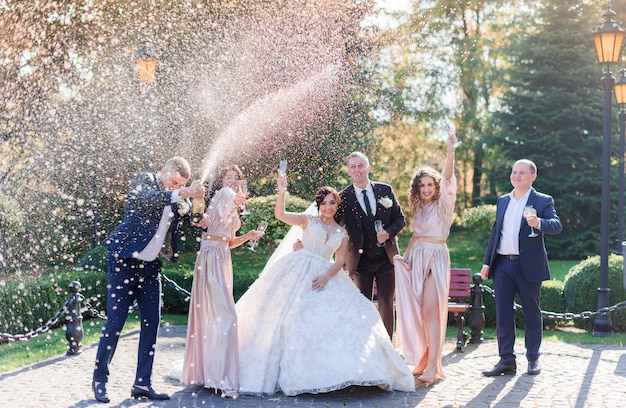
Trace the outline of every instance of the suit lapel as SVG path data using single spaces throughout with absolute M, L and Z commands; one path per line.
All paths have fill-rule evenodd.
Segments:
M 496 221 L 502 226 L 504 221 L 504 216 L 507 208 L 510 201 L 510 197 L 509 195 L 505 195 L 502 199 L 502 204 L 501 208 L 498 209 L 497 213 L 497 217 Z
M 376 215 L 378 215 L 381 210 L 379 200 L 382 194 L 381 190 L 381 186 L 377 183 L 371 182 L 373 191 L 375 204 L 376 210 Z

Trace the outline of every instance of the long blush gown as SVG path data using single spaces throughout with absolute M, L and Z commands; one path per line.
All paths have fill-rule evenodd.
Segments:
M 307 228 L 303 232 L 302 238 L 304 249 L 291 252 L 266 267 L 260 276 L 236 304 L 239 323 L 240 371 L 240 393 L 259 394 L 273 394 L 279 391 L 286 395 L 328 392 L 353 385 L 378 386 L 386 390 L 414 391 L 414 376 L 392 345 L 376 307 L 362 295 L 343 269 L 330 280 L 322 291 L 312 289 L 313 280 L 326 272 L 331 264 L 331 257 L 348 233 L 338 225 L 337 231 L 329 235 L 315 216 L 308 216 Z
M 415 366 L 424 365 L 428 358 L 429 346 L 425 326 L 424 309 L 433 306 L 423 304 L 424 284 L 428 275 L 432 274 L 436 288 L 439 310 L 438 309 L 441 344 L 431 347 L 436 350 L 442 350 L 447 326 L 447 310 L 450 276 L 450 257 L 446 242 L 449 235 L 455 205 L 457 186 L 454 174 L 449 181 L 442 177 L 441 197 L 436 201 L 429 203 L 414 214 L 412 226 L 413 230 L 412 240 L 403 258 L 396 256 L 394 261 L 396 280 L 396 333 L 397 343 L 408 364 Z M 439 377 L 445 377 L 441 363 L 441 357 L 439 357 L 437 371 Z
M 212 221 L 203 236 L 194 269 L 194 277 L 191 294 L 184 361 L 180 377 L 181 383 L 203 385 L 203 387 L 224 390 L 237 389 L 239 384 L 238 371 L 239 367 L 238 348 L 237 318 L 233 294 L 233 272 L 229 242 L 241 225 L 234 203 L 235 192 L 230 187 L 223 187 L 213 197 L 206 211 Z

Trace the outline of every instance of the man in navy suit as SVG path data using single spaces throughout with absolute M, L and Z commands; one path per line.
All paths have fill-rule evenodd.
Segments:
M 396 236 L 406 224 L 404 215 L 390 185 L 369 180 L 370 165 L 367 157 L 359 152 L 352 152 L 348 158 L 348 171 L 353 183 L 340 192 L 341 202 L 336 216 L 337 220 L 345 226 L 350 240 L 349 252 L 346 263 L 347 270 L 360 290 L 368 299 L 372 300 L 374 279 L 376 280 L 378 305 L 381 318 L 391 339 L 393 334 L 394 320 L 393 304 L 395 288 L 395 275 L 393 263 L 393 257 L 399 253 Z M 377 234 L 374 227 L 374 220 L 382 221 L 383 232 Z
M 512 192 L 499 197 L 497 203 L 496 218 L 489 239 L 481 271 L 482 279 L 492 278 L 494 284 L 496 308 L 496 330 L 500 360 L 492 370 L 482 372 L 486 376 L 498 376 L 504 374 L 515 374 L 517 368 L 514 350 L 515 336 L 515 293 L 519 294 L 523 310 L 526 353 L 528 364 L 527 373 L 531 375 L 539 374 L 541 370 L 539 360 L 543 326 L 540 304 L 540 293 L 542 281 L 551 279 L 544 241 L 544 234 L 556 235 L 562 232 L 562 225 L 554 207 L 554 201 L 551 196 L 537 192 L 532 185 L 537 176 L 537 167 L 531 160 L 522 159 L 515 162 L 510 175 L 510 181 L 514 188 Z M 525 206 L 532 206 L 536 211 L 536 215 L 524 215 Z
M 173 262 L 177 258 L 175 234 L 179 219 L 184 212 L 178 205 L 179 200 L 186 203 L 183 208 L 188 209 L 187 198 L 204 198 L 205 190 L 199 181 L 194 181 L 190 187 L 185 187 L 191 172 L 188 162 L 180 157 L 173 157 L 156 173 L 140 173 L 133 178 L 128 196 L 124 218 L 121 224 L 104 240 L 103 245 L 110 251 L 108 265 L 107 321 L 103 328 L 98 348 L 92 386 L 95 398 L 101 402 L 110 402 L 106 387 L 109 375 L 109 364 L 113 356 L 133 299 L 137 299 L 141 323 L 136 378 L 131 390 L 131 397 L 164 400 L 170 399 L 168 395 L 155 392 L 151 385 L 151 378 L 156 342 L 160 320 L 161 282 L 160 275 L 162 264 L 157 258 L 160 252 Z

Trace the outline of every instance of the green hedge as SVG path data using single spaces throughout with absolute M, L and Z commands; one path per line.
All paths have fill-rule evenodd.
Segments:
M 597 310 L 598 289 L 600 280 L 600 256 L 593 256 L 571 268 L 564 281 L 564 295 L 568 313 L 577 313 Z M 609 306 L 626 300 L 626 292 L 623 286 L 623 256 L 611 254 L 608 260 L 608 272 Z M 611 314 L 611 318 L 613 330 L 621 332 L 626 332 L 626 310 L 621 310 Z M 578 319 L 575 321 L 577 326 L 589 330 L 593 327 L 594 319 L 584 320 Z
M 37 278 L 30 278 L 8 282 L 0 288 L 0 331 L 12 334 L 22 334 L 36 329 L 49 320 L 58 311 L 68 298 L 70 293 L 69 287 L 71 282 L 76 280 L 81 283 L 81 292 L 92 305 L 99 310 L 103 310 L 102 306 L 106 293 L 106 273 L 98 271 L 88 271 L 84 272 L 64 272 Z M 58 325 L 65 323 L 66 314 L 59 319 Z

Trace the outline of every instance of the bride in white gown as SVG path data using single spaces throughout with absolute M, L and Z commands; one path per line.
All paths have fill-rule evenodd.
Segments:
M 318 191 L 316 198 L 319 216 L 285 212 L 284 204 L 287 182 L 284 174 L 279 179 L 279 190 L 275 212 L 277 218 L 288 224 L 301 227 L 304 249 L 293 251 L 277 259 L 274 255 L 259 277 L 237 303 L 240 362 L 240 392 L 251 394 L 273 394 L 280 391 L 286 395 L 327 392 L 353 385 L 378 386 L 386 390 L 413 391 L 415 386 L 412 373 L 393 346 L 376 308 L 360 293 L 343 268 L 348 242 L 347 232 L 334 221 L 339 201 L 337 190 L 325 186 Z

